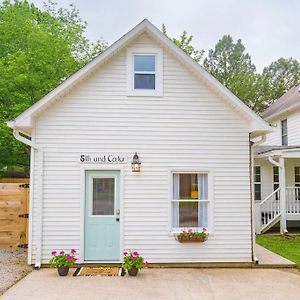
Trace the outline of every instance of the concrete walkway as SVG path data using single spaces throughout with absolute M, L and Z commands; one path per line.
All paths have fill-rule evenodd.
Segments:
M 290 267 L 296 267 L 296 264 L 293 262 L 273 252 L 272 252 L 265 248 L 257 244 L 256 245 L 256 255 L 259 260 L 259 265 L 267 267 L 281 267 L 285 268 Z
M 181 300 L 218 299 L 227 300 L 244 299 L 264 299 L 280 299 L 299 300 L 300 290 L 300 274 L 297 270 L 263 269 L 150 269 L 144 270 L 136 277 L 72 277 L 73 269 L 69 277 L 59 277 L 55 269 L 43 269 L 38 271 L 34 271 L 6 292 L 0 299 L 1 300 L 87 300 L 153 300 Z

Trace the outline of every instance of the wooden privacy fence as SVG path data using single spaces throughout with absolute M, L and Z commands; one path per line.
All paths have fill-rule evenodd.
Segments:
M 5 179 L 1 179 L 0 184 L 0 249 L 8 249 L 27 248 L 28 242 L 28 217 L 29 195 L 29 179 L 22 179 L 18 182 L 12 183 L 12 181 L 19 181 L 17 180 L 6 180 L 10 183 L 4 183 Z

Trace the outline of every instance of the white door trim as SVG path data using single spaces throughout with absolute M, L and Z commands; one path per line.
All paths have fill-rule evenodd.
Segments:
M 124 226 L 123 222 L 124 218 L 124 211 L 123 213 L 124 207 L 123 201 L 124 187 L 124 172 L 125 166 L 115 165 L 82 165 L 81 168 L 80 191 L 81 189 L 80 213 L 80 242 L 79 255 L 79 259 L 78 263 L 115 263 L 122 262 L 124 242 Z M 120 171 L 120 249 L 119 260 L 113 261 L 85 261 L 84 256 L 84 236 L 85 232 L 84 228 L 85 224 L 85 171 Z

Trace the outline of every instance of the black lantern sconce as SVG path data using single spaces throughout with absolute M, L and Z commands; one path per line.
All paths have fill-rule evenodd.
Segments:
M 140 172 L 141 164 L 141 162 L 137 153 L 138 152 L 136 152 L 133 157 L 132 160 L 131 164 L 132 168 L 132 172 Z

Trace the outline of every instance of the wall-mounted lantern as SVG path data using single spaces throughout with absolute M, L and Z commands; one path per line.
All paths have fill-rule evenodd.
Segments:
M 137 153 L 138 152 L 136 152 L 133 157 L 131 164 L 132 168 L 132 172 L 140 172 L 141 164 L 141 162 Z

